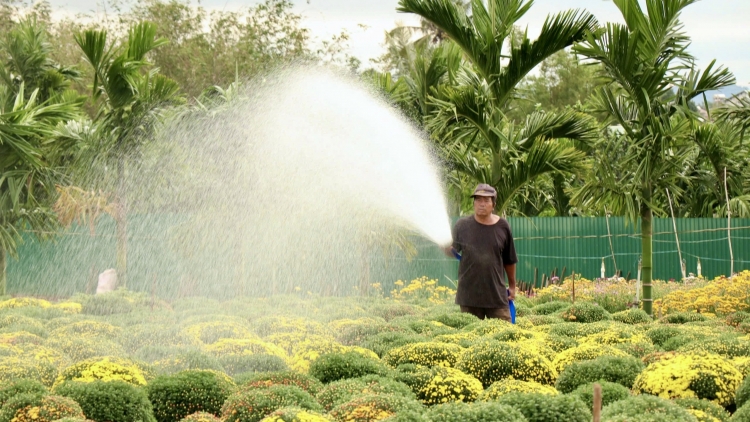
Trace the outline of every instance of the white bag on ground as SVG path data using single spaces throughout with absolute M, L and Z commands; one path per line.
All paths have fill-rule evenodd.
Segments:
M 97 294 L 115 291 L 117 284 L 117 274 L 115 269 L 108 269 L 99 274 L 98 279 L 98 283 L 96 291 L 96 295 Z

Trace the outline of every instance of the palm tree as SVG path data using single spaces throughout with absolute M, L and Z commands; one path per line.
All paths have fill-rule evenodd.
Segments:
M 32 229 L 42 237 L 44 233 L 53 228 L 56 220 L 50 208 L 58 175 L 55 168 L 56 157 L 69 146 L 59 141 L 56 135 L 58 123 L 76 118 L 80 104 L 74 103 L 41 103 L 37 101 L 39 90 L 35 90 L 27 97 L 22 83 L 11 106 L 6 107 L 0 102 L 0 295 L 6 294 L 6 261 L 8 254 L 14 256 L 21 229 Z
M 13 101 L 21 85 L 25 87 L 26 96 L 37 91 L 37 101 L 41 103 L 66 92 L 71 82 L 80 79 L 80 73 L 73 67 L 62 66 L 54 62 L 51 58 L 53 48 L 48 39 L 48 35 L 44 26 L 36 21 L 32 16 L 17 24 L 0 39 L 0 52 L 4 53 L 4 60 L 0 62 L 0 78 L 5 88 L 5 99 Z
M 146 143 L 167 106 L 180 100 L 179 88 L 174 81 L 158 73 L 157 69 L 151 69 L 146 56 L 152 50 L 166 44 L 166 40 L 156 38 L 156 27 L 150 23 L 139 23 L 130 28 L 127 41 L 120 45 L 108 44 L 106 31 L 90 30 L 77 34 L 75 38 L 83 53 L 86 61 L 92 66 L 94 75 L 92 99 L 99 102 L 98 112 L 94 121 L 98 135 L 95 143 L 84 149 L 82 168 L 100 168 L 111 165 L 115 170 L 113 186 L 109 186 L 114 192 L 117 250 L 117 265 L 118 279 L 121 285 L 126 285 L 127 252 L 127 224 L 128 202 L 127 169 L 129 165 L 138 161 L 142 152 L 142 147 Z M 88 175 L 100 180 L 103 174 Z
M 691 100 L 707 91 L 733 84 L 735 80 L 725 68 L 715 68 L 712 62 L 702 73 L 694 69 L 691 56 L 686 51 L 690 41 L 679 20 L 680 11 L 697 0 L 646 0 L 646 13 L 640 6 L 638 0 L 613 0 L 624 18 L 625 24 L 609 24 L 600 31 L 588 33 L 584 42 L 574 47 L 575 52 L 601 63 L 601 74 L 606 82 L 595 94 L 598 110 L 607 114 L 611 123 L 619 125 L 623 131 L 616 139 L 624 153 L 622 162 L 613 162 L 608 159 L 597 160 L 598 170 L 572 198 L 576 202 L 593 206 L 604 204 L 613 212 L 625 214 L 634 220 L 640 216 L 642 248 L 643 306 L 645 311 L 652 314 L 652 219 L 654 211 L 661 211 L 659 204 L 664 202 L 665 189 L 680 194 L 680 183 L 686 179 L 684 169 L 691 151 L 690 139 L 696 125 L 694 115 L 688 106 Z
M 426 124 L 435 137 L 442 138 L 452 167 L 477 182 L 489 183 L 498 189 L 498 211 L 505 211 L 520 191 L 542 175 L 581 171 L 586 166 L 585 153 L 587 146 L 595 137 L 595 131 L 588 118 L 574 111 L 565 111 L 558 114 L 537 112 L 528 116 L 524 125 L 513 125 L 505 116 L 517 86 L 528 73 L 546 58 L 580 40 L 597 25 L 595 18 L 586 12 L 569 11 L 547 18 L 537 40 L 533 41 L 515 29 L 516 22 L 531 8 L 532 1 L 516 0 L 488 0 L 486 6 L 482 0 L 472 0 L 469 11 L 448 0 L 401 0 L 399 11 L 417 14 L 438 27 L 459 47 L 468 63 L 457 73 L 457 85 L 443 85 L 432 98 L 437 109 Z

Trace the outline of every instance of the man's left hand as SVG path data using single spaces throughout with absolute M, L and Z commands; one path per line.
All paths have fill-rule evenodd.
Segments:
M 516 288 L 514 287 L 510 287 L 509 290 L 509 294 L 508 296 L 509 300 L 515 300 L 516 292 Z

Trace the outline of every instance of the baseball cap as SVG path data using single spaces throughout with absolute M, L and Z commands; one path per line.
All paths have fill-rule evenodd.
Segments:
M 477 196 L 481 196 L 490 197 L 496 198 L 497 196 L 496 190 L 491 186 L 487 184 L 479 184 L 475 189 L 471 197 Z

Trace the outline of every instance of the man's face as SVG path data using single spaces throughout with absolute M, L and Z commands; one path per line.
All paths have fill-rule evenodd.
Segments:
M 474 206 L 475 214 L 481 217 L 485 217 L 490 215 L 494 209 L 494 205 L 491 197 L 475 196 L 474 199 Z

